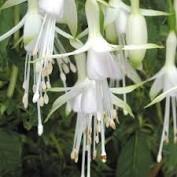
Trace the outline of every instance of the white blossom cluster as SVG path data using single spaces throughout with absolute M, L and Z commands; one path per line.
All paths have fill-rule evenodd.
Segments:
M 143 61 L 147 49 L 160 48 L 162 47 L 152 43 L 148 43 L 148 30 L 145 16 L 155 16 L 168 15 L 167 13 L 149 9 L 141 9 L 139 0 L 130 0 L 130 7 L 121 0 L 110 0 L 108 4 L 105 0 L 86 0 L 85 5 L 85 12 L 88 28 L 78 34 L 78 25 L 77 8 L 75 0 L 27 0 L 28 8 L 26 13 L 22 19 L 16 26 L 0 37 L 0 42 L 10 36 L 23 27 L 23 35 L 22 37 L 26 54 L 23 88 L 24 88 L 24 95 L 22 101 L 27 110 L 29 98 L 29 89 L 32 89 L 33 93 L 32 101 L 37 104 L 38 116 L 38 134 L 42 136 L 43 130 L 43 121 L 41 115 L 41 107 L 49 103 L 48 91 L 65 92 L 54 103 L 47 119 L 60 107 L 66 103 L 67 108 L 77 113 L 76 124 L 73 147 L 71 154 L 71 158 L 77 163 L 81 144 L 82 142 L 82 164 L 81 177 L 90 177 L 90 165 L 91 159 L 95 159 L 97 155 L 97 150 L 96 145 L 101 143 L 101 151 L 100 158 L 105 163 L 107 159 L 105 145 L 105 129 L 109 127 L 115 129 L 118 122 L 118 117 L 117 112 L 120 107 L 124 113 L 133 116 L 131 109 L 126 102 L 127 94 L 143 84 L 136 70 L 143 70 Z M 170 30 L 166 44 L 166 61 L 164 66 L 159 73 L 152 78 L 155 80 L 150 91 L 151 98 L 154 99 L 161 91 L 165 92 L 177 85 L 176 84 L 177 70 L 175 64 L 175 58 L 177 41 L 175 30 Z M 177 141 L 176 106 L 176 90 L 166 95 L 165 117 L 163 130 L 158 157 L 158 161 L 161 161 L 163 142 L 168 141 L 170 109 L 171 104 L 174 126 L 174 140 Z M 55 66 L 57 65 L 60 73 L 59 78 L 62 82 L 64 87 L 57 87 L 53 88 L 50 79 Z M 77 74 L 77 81 L 73 87 L 67 87 L 67 74 L 71 72 Z M 2 9 L 23 3 L 25 0 L 7 0 Z M 59 36 L 64 37 L 66 42 L 75 50 L 66 53 L 66 48 Z M 134 85 L 130 86 L 126 86 L 126 77 L 130 79 Z M 64 23 L 67 27 L 65 32 L 61 27 Z M 81 40 L 87 35 L 87 41 Z M 118 95 L 123 95 L 123 100 L 118 97 Z M 30 80 L 34 82 L 30 87 Z M 177 1 L 175 0 L 175 7 L 177 7 Z M 102 23 L 101 18 L 104 19 Z

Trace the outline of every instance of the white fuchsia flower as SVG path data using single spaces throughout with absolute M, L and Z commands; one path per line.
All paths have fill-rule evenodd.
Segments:
M 88 64 L 87 68 L 90 79 L 103 79 L 114 76 L 115 77 L 113 78 L 118 77 L 118 72 L 116 67 L 114 66 L 116 65 L 112 55 L 110 52 L 111 51 L 117 50 L 121 48 L 120 46 L 109 44 L 103 37 L 100 30 L 100 19 L 99 6 L 96 0 L 87 0 L 86 3 L 85 7 L 87 20 L 88 23 L 89 35 L 88 39 L 85 45 L 73 52 L 62 54 L 50 56 L 48 57 L 57 58 L 61 58 L 72 55 L 76 55 L 84 52 L 88 52 Z M 92 73 L 98 73 L 99 71 L 100 76 L 93 76 Z M 92 66 L 96 64 L 96 68 Z M 108 68 L 106 68 L 107 66 L 108 64 Z
M 56 32 L 60 32 L 60 29 L 56 27 L 56 23 L 61 20 L 63 22 L 68 23 L 72 33 L 75 35 L 77 31 L 77 17 L 75 1 L 73 0 L 65 0 L 67 1 L 60 0 L 56 0 L 51 3 L 51 1 L 47 0 L 39 0 L 39 7 L 42 12 L 44 15 L 43 23 L 39 34 L 35 42 L 33 51 L 33 55 L 37 55 L 40 59 L 41 56 L 44 59 L 35 63 L 36 67 L 36 83 L 37 81 L 36 90 L 33 98 L 33 102 L 37 102 L 39 98 L 39 94 L 40 84 L 41 86 L 43 80 L 45 83 L 45 79 L 46 77 L 48 83 L 49 81 L 50 83 L 49 76 L 52 72 L 53 68 L 53 63 L 52 59 L 48 58 L 47 56 L 54 54 L 54 48 L 55 38 Z M 74 13 L 70 20 L 68 21 L 70 13 Z M 67 13 L 68 9 L 67 8 L 69 5 L 70 7 L 71 12 Z M 60 62 L 59 64 L 58 62 L 59 66 L 60 68 Z M 64 81 L 63 77 L 62 78 Z
M 166 61 L 164 67 L 153 77 L 155 80 L 152 86 L 150 91 L 150 95 L 152 99 L 158 95 L 161 91 L 164 93 L 174 87 L 177 87 L 177 69 L 175 65 L 176 50 L 177 44 L 177 40 L 176 35 L 174 31 L 170 31 L 166 43 Z M 173 127 L 174 129 L 174 142 L 177 142 L 177 129 L 176 110 L 176 95 L 177 93 L 175 89 L 174 91 L 170 92 L 165 96 L 166 100 L 164 122 L 161 140 L 158 154 L 157 159 L 158 162 L 160 162 L 162 158 L 162 154 L 163 146 L 164 142 L 168 142 L 169 135 L 170 117 L 170 106 L 172 106 Z
M 17 31 L 24 26 L 23 41 L 24 41 L 25 49 L 27 53 L 25 63 L 24 80 L 23 87 L 25 91 L 23 98 L 23 103 L 25 108 L 29 107 L 28 106 L 29 81 L 30 77 L 30 64 L 32 60 L 36 60 L 37 58 L 43 56 L 44 60 L 36 62 L 33 66 L 34 72 L 34 79 L 33 90 L 34 94 L 33 98 L 33 102 L 37 103 L 38 113 L 38 119 L 40 119 L 38 122 L 42 122 L 41 119 L 41 114 L 40 107 L 49 102 L 49 98 L 46 92 L 47 89 L 51 87 L 50 84 L 50 80 L 49 76 L 52 72 L 53 68 L 53 62 L 45 58 L 48 55 L 52 55 L 54 51 L 54 41 L 56 32 L 60 34 L 66 34 L 56 26 L 57 22 L 69 24 L 68 25 L 72 34 L 75 35 L 77 31 L 77 14 L 75 2 L 74 0 L 64 0 L 66 1 L 57 0 L 52 3 L 48 1 L 44 0 L 28 0 L 28 10 L 26 14 L 20 22 L 16 26 L 6 33 L 0 37 L 0 41 L 1 41 L 8 37 Z M 20 0 L 15 2 L 11 0 L 8 0 L 3 6 L 2 8 L 6 8 L 25 2 L 25 0 Z M 60 62 L 59 66 L 60 68 L 61 64 L 67 73 L 67 67 L 65 67 L 64 62 Z M 74 71 L 75 67 L 69 62 L 72 70 Z M 38 7 L 40 8 L 41 13 L 40 15 Z M 70 10 L 67 12 L 68 8 Z
M 81 176 L 84 177 L 85 165 L 85 156 L 87 150 L 87 159 L 88 157 L 87 166 L 87 177 L 91 176 L 90 175 L 90 166 L 91 156 L 96 159 L 96 144 L 101 143 L 101 153 L 100 157 L 103 162 L 106 162 L 105 137 L 105 127 L 110 127 L 114 129 L 116 128 L 115 121 L 117 121 L 117 115 L 116 108 L 121 108 L 127 112 L 132 115 L 130 107 L 120 99 L 112 93 L 117 93 L 116 88 L 111 90 L 108 85 L 106 80 L 100 81 L 96 81 L 86 78 L 80 82 L 77 82 L 73 88 L 68 88 L 70 91 L 66 93 L 57 99 L 54 103 L 46 121 L 47 121 L 50 116 L 60 107 L 65 103 L 70 102 L 70 105 L 73 111 L 77 113 L 77 117 L 75 133 L 72 153 L 71 154 L 71 158 L 76 162 L 78 161 L 78 157 L 81 143 L 83 139 L 83 148 L 82 169 Z M 63 88 L 51 88 L 50 91 L 63 91 Z M 93 144 L 93 152 L 92 156 L 90 149 Z M 99 139 L 99 135 L 101 135 L 101 139 Z
M 38 35 L 39 34 L 42 23 L 42 17 L 39 13 L 38 8 L 38 1 L 36 0 L 29 0 L 28 3 L 28 10 L 26 14 L 20 22 L 14 27 L 9 31 L 0 37 L 0 41 L 1 41 L 12 35 L 22 27 L 24 26 L 23 33 L 23 41 L 26 52 L 27 52 L 25 61 L 24 78 L 23 86 L 24 90 L 24 94 L 22 100 L 25 109 L 27 109 L 28 105 L 29 90 L 30 74 L 30 63 L 33 59 L 37 59 L 36 58 L 32 53 L 33 53 L 33 48 L 31 47 Z M 43 99 L 42 92 L 41 90 L 40 98 L 41 99 L 37 101 L 38 119 L 38 135 L 42 135 L 43 131 L 43 127 L 42 123 L 40 105 L 46 103 L 47 105 L 48 101 L 48 97 L 45 90 L 44 98 Z M 13 5 L 17 5 L 10 2 L 12 1 L 7 1 L 3 7 L 4 8 L 10 7 Z M 33 90 L 35 90 L 35 87 L 36 79 L 34 76 L 34 83 Z M 35 65 L 34 63 L 34 73 L 35 71 L 36 63 Z M 43 87 L 42 89 L 46 90 L 47 89 Z M 25 2 L 23 1 L 19 1 L 19 3 L 21 2 Z
M 131 11 L 131 7 L 130 7 L 127 5 L 121 0 L 110 0 L 108 8 L 106 9 L 105 16 L 105 20 L 104 24 L 105 28 L 109 27 L 109 25 L 114 24 L 115 29 L 118 34 L 124 34 L 126 33 L 128 17 L 130 15 Z M 164 16 L 168 14 L 168 13 L 160 11 L 149 9 L 139 9 L 141 14 L 141 15 L 146 16 Z
M 85 158 L 87 153 L 87 177 L 90 177 L 90 163 L 92 158 L 96 158 L 97 151 L 96 150 L 96 145 L 101 142 L 101 152 L 100 157 L 103 162 L 106 162 L 105 137 L 105 128 L 110 127 L 114 129 L 116 128 L 115 121 L 117 121 L 117 113 L 116 108 L 121 107 L 125 111 L 132 115 L 130 107 L 123 101 L 116 97 L 113 93 L 118 94 L 123 94 L 118 88 L 110 89 L 106 79 L 102 80 L 91 80 L 87 78 L 86 69 L 86 54 L 81 54 L 77 56 L 76 60 L 78 75 L 78 79 L 74 87 L 70 88 L 65 88 L 69 90 L 63 95 L 57 99 L 54 103 L 46 121 L 47 121 L 52 114 L 65 103 L 69 104 L 72 110 L 77 113 L 77 116 L 75 132 L 73 147 L 71 154 L 71 158 L 77 163 L 78 159 L 81 143 L 83 143 L 82 150 L 82 166 L 81 177 L 85 177 Z M 52 88 L 48 90 L 50 91 L 59 92 L 64 91 L 64 88 Z M 93 154 L 91 154 L 91 149 L 93 146 Z
M 130 7 L 120 0 L 111 0 L 109 3 L 110 7 L 107 8 L 105 14 L 105 22 L 104 24 L 106 31 L 116 31 L 118 40 L 119 39 L 120 41 L 122 37 L 126 37 L 126 41 L 128 45 L 146 45 L 147 43 L 147 29 L 146 22 L 144 16 L 154 16 L 167 15 L 167 13 L 159 11 L 148 9 L 140 9 L 139 6 L 139 0 L 133 1 L 131 3 L 131 7 Z M 130 61 L 135 68 L 141 68 L 141 64 L 143 59 L 145 55 L 145 49 L 148 49 L 148 47 L 145 48 L 140 50 L 132 50 L 128 51 Z M 109 37 L 111 41 L 115 41 L 115 35 L 111 33 L 112 34 L 108 34 L 108 39 Z

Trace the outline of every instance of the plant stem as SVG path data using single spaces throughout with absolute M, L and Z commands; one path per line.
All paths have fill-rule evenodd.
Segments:
M 16 84 L 18 73 L 18 67 L 14 65 L 12 65 L 12 69 L 11 74 L 10 81 L 7 91 L 7 96 L 8 98 L 12 98 L 12 96 L 13 96 Z
M 176 31 L 176 23 L 175 10 L 173 5 L 172 0 L 167 0 L 167 5 L 168 11 L 170 15 L 168 17 L 168 22 L 169 30 L 172 31 Z
M 38 4 L 37 0 L 28 0 L 28 10 L 37 10 L 38 6 Z
M 139 13 L 139 8 L 140 4 L 139 0 L 131 0 L 131 11 L 134 15 L 135 14 Z
M 163 124 L 163 120 L 162 111 L 160 103 L 157 103 L 156 106 L 157 112 L 157 116 L 160 124 Z

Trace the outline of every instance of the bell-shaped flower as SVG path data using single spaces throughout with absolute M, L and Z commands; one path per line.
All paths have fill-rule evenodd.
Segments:
M 28 2 L 28 8 L 27 12 L 22 19 L 17 25 L 1 36 L 0 37 L 0 41 L 2 41 L 7 38 L 14 34 L 16 32 L 21 28 L 24 26 L 23 35 L 23 39 L 25 46 L 30 43 L 33 39 L 35 39 L 39 32 L 41 27 L 42 22 L 42 18 L 40 14 L 39 14 L 37 1 L 35 0 L 31 0 L 29 1 Z M 9 3 L 12 1 L 8 0 L 2 7 L 2 9 L 15 5 L 17 4 Z M 19 4 L 21 2 L 20 0 Z
M 109 5 L 106 10 L 105 15 L 105 21 L 104 25 L 106 29 L 109 25 L 114 24 L 116 28 L 117 33 L 125 34 L 126 32 L 128 17 L 130 15 L 131 11 L 131 7 L 130 7 L 127 5 L 121 0 L 110 0 L 109 3 Z M 169 15 L 165 12 L 149 9 L 140 9 L 140 11 L 141 15 L 146 16 L 162 16 Z
M 26 14 L 20 22 L 14 27 L 9 31 L 0 37 L 0 41 L 1 41 L 12 35 L 22 27 L 24 26 L 23 33 L 23 41 L 25 48 L 26 52 L 27 52 L 25 61 L 24 78 L 23 86 L 24 90 L 24 95 L 22 100 L 25 110 L 28 106 L 28 103 L 30 75 L 30 63 L 33 59 L 37 59 L 32 55 L 33 49 L 33 44 L 37 37 L 40 31 L 42 23 L 42 18 L 38 10 L 38 1 L 36 0 L 29 0 L 28 3 L 28 10 Z M 42 136 L 43 131 L 43 127 L 42 123 L 40 106 L 45 103 L 46 105 L 48 101 L 48 97 L 45 90 L 44 98 L 43 99 L 42 92 L 41 90 L 40 94 L 40 98 L 37 102 L 38 118 L 38 134 Z M 12 3 L 15 2 L 10 0 L 4 4 L 2 8 L 7 8 L 20 3 L 25 2 L 23 1 L 16 1 L 16 3 Z M 36 76 L 35 74 L 34 79 L 33 91 L 35 90 L 36 84 L 35 86 L 36 80 Z M 36 65 L 35 63 L 34 66 L 34 70 L 35 72 Z M 43 87 L 44 91 L 46 88 Z
M 117 35 L 117 37 L 120 43 L 120 41 L 122 37 L 126 37 L 126 41 L 128 45 L 138 45 L 136 46 L 142 45 L 146 45 L 147 43 L 147 27 L 146 22 L 144 16 L 146 16 L 167 15 L 167 13 L 159 11 L 151 10 L 152 9 L 147 10 L 139 8 L 139 1 L 132 1 L 131 3 L 131 7 L 130 7 L 120 0 L 111 0 L 109 3 L 110 7 L 108 7 L 105 13 L 105 22 L 104 26 L 106 31 L 114 30 L 115 28 Z M 132 50 L 128 51 L 130 61 L 132 65 L 136 68 L 141 68 L 141 64 L 143 59 L 145 55 L 145 49 L 149 49 L 147 47 L 141 50 Z M 108 34 L 108 38 L 110 38 L 110 40 L 115 41 L 114 36 Z M 136 35 L 138 32 L 138 36 Z M 151 48 L 150 44 L 149 47 Z
M 88 71 L 88 75 L 90 79 L 101 79 L 111 77 L 114 75 L 115 78 L 118 74 L 118 72 L 115 66 L 115 63 L 112 55 L 110 51 L 118 50 L 122 47 L 121 46 L 113 45 L 108 43 L 103 37 L 100 30 L 100 17 L 99 6 L 96 0 L 87 0 L 86 3 L 85 7 L 87 20 L 88 23 L 89 35 L 88 39 L 85 45 L 78 49 L 73 52 L 69 52 L 69 53 L 50 56 L 48 57 L 57 58 L 61 58 L 72 55 L 76 55 L 84 52 L 88 52 L 88 62 L 87 60 L 88 65 L 87 67 Z M 93 76 L 92 72 L 93 73 L 100 72 L 102 73 L 97 73 L 101 75 L 99 76 Z M 107 64 L 108 68 L 105 68 Z M 96 64 L 96 66 L 92 66 Z
M 123 109 L 132 115 L 130 107 L 125 103 L 113 94 L 116 89 L 112 92 L 109 88 L 106 80 L 100 81 L 88 80 L 90 79 L 86 78 L 78 83 L 66 93 L 57 99 L 54 103 L 46 121 L 52 114 L 54 112 L 65 103 L 69 101 L 71 106 L 72 110 L 77 113 L 77 117 L 75 133 L 74 140 L 73 149 L 71 154 L 71 158 L 76 162 L 78 161 L 78 157 L 81 144 L 83 138 L 83 148 L 82 171 L 82 176 L 84 176 L 85 164 L 85 156 L 86 152 L 91 153 L 90 150 L 92 144 L 93 146 L 93 157 L 95 158 L 97 153 L 96 152 L 96 144 L 101 143 L 101 153 L 100 157 L 103 162 L 107 161 L 106 160 L 105 141 L 105 127 L 110 127 L 115 129 L 115 120 L 117 120 L 117 114 L 115 108 L 119 107 Z M 51 88 L 50 91 L 63 91 L 63 89 L 59 88 Z M 90 165 L 91 154 L 90 154 L 87 154 L 88 159 L 87 164 L 89 167 Z M 90 168 L 87 168 L 87 177 L 90 173 Z M 92 125 L 94 125 L 94 129 L 92 129 Z M 101 139 L 99 138 L 99 134 L 101 135 Z
M 163 93 L 167 92 L 174 87 L 177 87 L 177 81 L 176 83 L 177 77 L 177 69 L 175 65 L 175 58 L 176 54 L 177 40 L 176 35 L 174 31 L 171 31 L 168 36 L 166 43 L 166 61 L 164 67 L 153 77 L 155 80 L 151 88 L 150 93 L 151 98 L 153 99 L 162 91 Z M 166 97 L 166 104 L 165 109 L 164 122 L 161 140 L 158 154 L 157 161 L 160 162 L 162 158 L 162 151 L 164 142 L 168 142 L 169 133 L 170 119 L 170 105 L 172 108 L 173 125 L 174 129 L 174 142 L 177 142 L 177 129 L 176 110 L 176 90 L 173 90 L 164 96 L 165 99 Z M 156 100 L 160 101 L 163 99 L 158 99 Z

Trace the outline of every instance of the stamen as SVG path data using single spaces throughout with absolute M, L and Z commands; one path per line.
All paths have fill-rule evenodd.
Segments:
M 82 164 L 81 173 L 81 177 L 85 177 L 85 161 L 86 147 L 86 135 L 84 132 L 83 139 L 83 144 L 82 157 Z
M 93 130 L 94 128 L 93 133 L 93 159 L 96 159 L 96 153 L 97 155 L 96 148 L 96 131 L 97 121 L 95 116 L 94 118 L 94 122 L 93 127 L 94 125 Z
M 40 137 L 43 133 L 43 128 L 41 116 L 41 113 L 39 101 L 37 103 L 38 119 L 38 134 Z
M 105 149 L 105 132 L 104 127 L 103 120 L 101 120 L 101 159 L 103 162 L 104 164 L 107 160 L 107 157 Z
M 160 162 L 162 158 L 162 151 L 165 138 L 166 134 L 165 136 L 166 132 L 167 128 L 168 128 L 167 124 L 169 124 L 168 121 L 169 123 L 170 109 L 170 99 L 169 95 L 166 99 L 165 110 L 165 114 L 163 128 L 161 139 L 160 146 L 159 145 L 159 150 L 157 158 L 157 162 Z
M 91 148 L 89 144 L 87 147 L 87 177 L 90 177 L 90 170 L 91 156 Z

